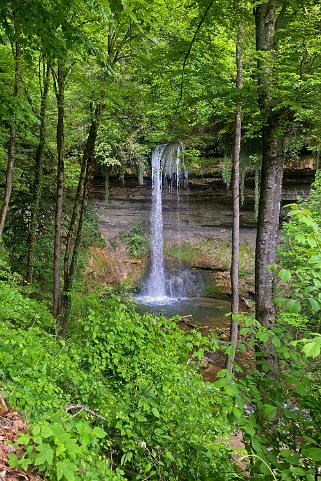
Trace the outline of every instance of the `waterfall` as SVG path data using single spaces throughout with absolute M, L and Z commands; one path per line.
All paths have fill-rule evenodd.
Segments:
M 171 287 L 171 279 L 166 279 L 163 249 L 164 240 L 163 235 L 162 191 L 163 187 L 167 187 L 170 193 L 175 186 L 178 193 L 181 183 L 186 187 L 186 170 L 181 161 L 182 153 L 182 146 L 177 142 L 172 144 L 162 144 L 157 146 L 152 153 L 152 197 L 151 220 L 151 262 L 150 269 L 143 295 L 137 298 L 144 302 L 153 304 L 165 304 L 178 299 L 172 297 L 173 291 Z
M 160 299 L 166 297 L 166 291 L 165 272 L 163 250 L 163 226 L 162 203 L 162 158 L 167 144 L 163 144 L 156 147 L 152 154 L 152 199 L 151 222 L 151 265 L 149 277 L 147 283 L 147 290 L 146 294 L 151 298 Z

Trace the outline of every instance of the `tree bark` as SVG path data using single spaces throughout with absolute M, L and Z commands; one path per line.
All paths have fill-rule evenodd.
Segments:
M 262 155 L 261 184 L 259 209 L 257 227 L 255 274 L 256 310 L 256 318 L 266 329 L 272 329 L 276 315 L 276 311 L 273 299 L 273 291 L 274 277 L 273 273 L 269 267 L 276 262 L 276 251 L 278 242 L 279 220 L 282 189 L 282 185 L 284 158 L 283 138 L 280 134 L 278 125 L 279 119 L 277 114 L 275 119 L 272 113 L 262 131 L 262 144 L 263 148 Z M 272 367 L 276 368 L 276 362 L 274 349 L 270 339 L 267 343 L 262 344 L 262 349 L 263 359 L 270 363 Z
M 57 132 L 56 136 L 57 140 L 57 174 L 56 199 L 55 222 L 54 247 L 54 259 L 53 294 L 53 315 L 57 318 L 59 314 L 60 304 L 60 274 L 61 270 L 60 266 L 61 256 L 61 237 L 62 223 L 63 203 L 64 181 L 64 102 L 65 76 L 64 67 L 61 61 L 58 61 L 58 67 L 56 92 L 58 112 L 57 121 Z
M 36 238 L 38 225 L 40 201 L 42 192 L 43 174 L 43 167 L 42 162 L 46 136 L 46 119 L 47 101 L 49 89 L 50 77 L 51 68 L 49 62 L 47 62 L 46 71 L 44 75 L 43 90 L 41 94 L 40 119 L 39 144 L 38 145 L 35 158 L 35 175 L 33 187 L 33 199 L 31 209 L 30 229 L 27 261 L 26 274 L 26 278 L 28 282 L 32 282 L 33 278 L 34 258 L 34 253 L 36 242 Z
M 87 150 L 88 140 L 87 142 L 81 164 L 81 169 L 74 201 L 73 209 L 67 235 L 66 241 L 66 245 L 64 259 L 64 293 L 66 290 L 66 280 L 68 279 L 69 267 L 69 262 L 73 244 L 77 219 L 81 208 L 81 201 L 83 194 L 84 186 L 86 178 L 87 170 L 88 156 L 86 150 Z
M 256 30 L 256 49 L 259 54 L 258 67 L 259 103 L 263 122 L 262 133 L 262 161 L 260 199 L 258 216 L 257 229 L 255 272 L 256 304 L 256 318 L 266 329 L 271 329 L 275 320 L 276 312 L 273 300 L 273 274 L 268 266 L 275 263 L 278 239 L 279 219 L 281 198 L 284 157 L 283 148 L 283 137 L 281 127 L 281 113 L 273 96 L 273 69 L 272 65 L 276 50 L 276 8 L 277 0 L 271 0 L 257 5 L 255 12 Z M 262 344 L 258 359 L 258 368 L 263 361 L 268 363 L 272 372 L 277 370 L 277 362 L 274 348 L 270 339 Z
M 98 104 L 95 110 L 83 155 L 81 171 L 74 202 L 73 212 L 68 231 L 66 249 L 64 259 L 64 283 L 63 296 L 60 317 L 60 335 L 65 337 L 68 327 L 69 316 L 71 305 L 71 293 L 74 283 L 82 235 L 83 227 L 86 211 L 93 160 L 96 141 L 102 109 L 102 104 Z
M 232 373 L 235 356 L 238 337 L 238 322 L 235 318 L 235 314 L 239 313 L 239 259 L 240 223 L 240 160 L 242 128 L 242 113 L 241 102 L 237 107 L 235 126 L 235 137 L 232 168 L 232 185 L 233 207 L 232 252 L 231 275 L 232 297 L 231 313 L 232 312 L 230 331 L 230 337 L 232 352 L 227 356 L 226 369 Z M 236 88 L 242 90 L 243 69 L 242 60 L 242 37 L 241 28 L 239 28 L 236 47 L 236 61 L 237 71 Z
M 110 167 L 106 166 L 104 168 L 104 188 L 105 194 L 104 198 L 105 202 L 105 206 L 107 207 L 109 206 L 110 184 Z
M 2 206 L 0 212 L 0 237 L 2 236 L 9 207 L 9 203 L 11 198 L 12 188 L 13 175 L 13 171 L 16 155 L 16 147 L 17 133 L 16 126 L 12 126 L 10 132 L 8 147 L 8 156 L 6 173 L 6 177 L 5 190 L 3 195 Z M 15 44 L 15 72 L 13 92 L 13 97 L 18 98 L 20 89 L 20 81 L 21 59 L 21 46 L 19 38 L 19 34 Z

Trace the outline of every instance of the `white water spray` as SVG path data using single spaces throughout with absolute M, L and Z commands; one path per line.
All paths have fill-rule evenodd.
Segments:
M 163 144 L 156 147 L 152 154 L 152 198 L 151 221 L 151 263 L 150 270 L 145 289 L 143 295 L 137 298 L 143 302 L 151 304 L 168 304 L 177 300 L 173 295 L 171 279 L 166 280 L 163 248 L 164 241 L 163 234 L 162 192 L 162 188 L 166 186 L 171 193 L 174 184 L 178 193 L 182 179 L 185 179 L 186 171 L 181 169 L 181 165 L 182 148 L 180 144 Z
M 162 203 L 162 158 L 167 144 L 163 144 L 156 147 L 152 155 L 152 199 L 151 222 L 151 265 L 149 277 L 147 283 L 147 296 L 152 300 L 161 301 L 166 299 L 166 290 L 165 273 L 163 249 L 163 226 Z

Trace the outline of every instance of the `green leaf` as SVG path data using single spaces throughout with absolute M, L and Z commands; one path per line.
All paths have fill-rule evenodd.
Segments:
M 131 460 L 133 456 L 133 455 L 132 451 L 127 451 L 129 452 L 124 453 L 121 459 L 121 465 L 124 465 L 127 461 L 131 461 Z
M 66 459 L 65 460 L 57 462 L 57 480 L 60 481 L 63 477 L 68 481 L 75 481 L 76 479 L 75 474 L 77 467 L 75 464 L 70 461 Z
M 287 300 L 285 298 L 281 297 L 278 297 L 274 298 L 274 303 L 279 304 L 283 303 Z
M 21 468 L 25 471 L 27 471 L 29 466 L 32 465 L 32 461 L 29 459 L 25 458 L 21 458 L 19 461 L 19 464 Z
M 321 460 L 321 448 L 313 447 L 312 448 L 304 449 L 302 451 L 305 456 L 307 456 L 316 462 L 320 462 Z
M 153 413 L 155 417 L 159 418 L 160 417 L 159 410 L 158 412 L 157 408 L 153 407 L 152 409 L 152 413 Z
M 298 467 L 291 467 L 290 469 L 293 474 L 295 475 L 304 476 L 306 473 L 305 469 Z
M 317 342 L 313 340 L 314 341 L 307 342 L 304 346 L 302 350 L 307 357 L 311 357 L 316 358 L 320 353 L 321 347 L 320 343 Z
M 307 236 L 306 239 L 307 242 L 310 246 L 311 247 L 313 248 L 316 247 L 317 243 L 313 237 L 309 236 Z
M 15 468 L 19 466 L 19 461 L 16 455 L 17 454 L 11 453 L 7 456 L 9 466 Z
M 309 300 L 311 307 L 314 312 L 318 312 L 320 310 L 320 306 L 318 302 L 318 301 L 314 300 L 316 299 L 310 298 Z
M 300 233 L 295 236 L 295 240 L 300 244 L 305 244 L 306 240 L 306 238 L 304 234 Z
M 278 274 L 278 277 L 284 282 L 286 282 L 290 280 L 291 278 L 291 271 L 286 269 L 281 269 Z
M 102 439 L 102 438 L 106 437 L 107 434 L 103 429 L 99 427 L 95 427 L 92 432 L 92 434 L 98 438 Z
M 35 436 L 40 434 L 40 427 L 38 424 L 32 427 L 32 435 Z
M 36 450 L 39 451 L 35 459 L 34 464 L 37 466 L 41 465 L 50 466 L 52 465 L 54 452 L 52 448 L 48 444 L 44 443 L 36 447 Z
M 157 427 L 154 431 L 154 433 L 158 436 L 159 436 L 163 435 L 164 431 L 162 429 L 158 428 Z
M 41 428 L 41 436 L 44 438 L 48 438 L 53 435 L 53 432 L 49 425 L 43 425 Z
M 291 472 L 288 468 L 287 470 L 282 471 L 281 476 L 281 480 L 284 481 L 293 481 L 293 477 Z
M 264 343 L 267 342 L 271 335 L 271 333 L 267 331 L 260 331 L 256 333 L 257 337 L 257 338 L 259 341 Z
M 295 300 L 291 300 L 287 302 L 286 307 L 288 311 L 293 313 L 297 313 L 301 311 L 301 305 L 299 301 Z
M 269 404 L 265 404 L 264 407 L 264 414 L 265 418 L 270 419 L 275 417 L 277 413 L 277 407 Z
M 281 342 L 279 338 L 275 336 L 274 336 L 272 340 L 272 345 L 273 343 L 274 347 L 278 348 L 281 347 Z

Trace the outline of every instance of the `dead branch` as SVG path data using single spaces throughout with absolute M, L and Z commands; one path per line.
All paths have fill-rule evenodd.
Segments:
M 84 411 L 92 415 L 93 416 L 98 418 L 106 422 L 108 422 L 108 420 L 103 416 L 97 412 L 81 404 L 71 404 L 65 408 L 65 412 L 68 412 L 76 409 L 82 411 Z

